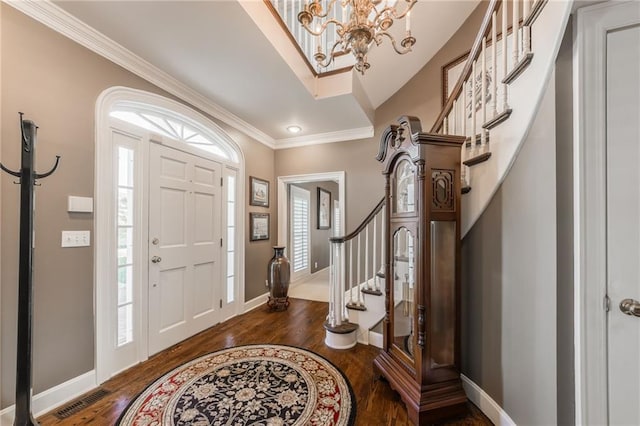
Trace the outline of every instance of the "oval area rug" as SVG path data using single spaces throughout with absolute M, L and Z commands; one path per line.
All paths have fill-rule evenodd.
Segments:
M 117 425 L 124 426 L 160 425 L 195 426 L 241 425 L 247 426 L 314 425 L 354 425 L 356 410 L 355 399 L 349 382 L 340 370 L 323 357 L 305 349 L 279 345 L 246 345 L 219 351 L 203 356 L 178 367 L 158 379 L 130 403 L 118 420 Z

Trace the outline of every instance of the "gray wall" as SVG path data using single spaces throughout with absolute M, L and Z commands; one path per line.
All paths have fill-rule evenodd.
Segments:
M 334 225 L 333 208 L 333 204 L 334 200 L 339 200 L 339 189 L 337 183 L 330 181 L 318 182 L 303 183 L 292 185 L 305 189 L 309 191 L 311 200 L 310 207 L 310 272 L 314 273 L 329 266 L 329 239 L 333 234 Z M 332 216 L 330 229 L 318 229 L 317 210 L 318 203 L 317 194 L 318 188 L 325 189 L 331 193 L 331 201 L 332 207 L 331 214 Z M 290 241 L 290 234 L 287 240 Z
M 556 335 L 556 205 L 555 114 L 554 83 L 552 79 L 536 119 L 511 170 L 486 210 L 462 242 L 462 271 L 463 357 L 462 372 L 478 385 L 496 401 L 518 425 L 551 425 L 557 422 L 556 377 Z
M 63 156 L 59 170 L 36 188 L 34 288 L 34 393 L 38 393 L 94 369 L 93 262 L 93 247 L 68 249 L 60 249 L 61 230 L 93 230 L 93 215 L 69 214 L 66 210 L 66 196 L 71 195 L 93 196 L 95 124 L 94 120 L 96 99 L 103 90 L 113 86 L 127 86 L 172 97 L 160 89 L 27 17 L 6 4 L 1 2 L 1 52 L 2 103 L 1 130 L 3 163 L 14 168 L 20 165 L 18 111 L 22 111 L 40 126 L 37 151 L 36 170 L 47 171 L 57 153 Z M 19 205 L 18 186 L 12 184 L 14 179 L 2 172 L 1 274 L 2 408 L 12 403 L 14 390 L 18 253 L 18 216 Z M 238 143 L 246 157 L 246 175 L 255 175 L 274 182 L 274 151 L 224 124 L 214 120 Z M 275 239 L 275 221 L 272 221 L 272 240 L 260 245 L 246 244 L 246 300 L 264 293 L 266 266 L 271 256 L 271 246 Z M 275 215 L 275 195 L 272 190 L 270 209 L 262 209 Z M 248 213 L 244 226 L 248 233 Z M 264 268 L 250 267 L 263 264 Z
M 572 68 L 573 54 L 573 19 L 570 18 L 556 62 L 556 166 L 557 186 L 556 199 L 557 221 L 557 321 L 557 389 L 558 425 L 575 425 L 574 337 L 574 306 L 573 243 L 574 239 L 573 206 L 573 89 Z

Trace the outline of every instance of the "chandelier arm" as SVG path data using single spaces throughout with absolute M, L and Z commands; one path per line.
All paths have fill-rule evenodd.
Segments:
M 376 15 L 372 20 L 378 27 L 379 23 L 379 20 L 385 16 L 385 12 L 390 11 L 389 15 L 390 15 L 395 19 L 401 19 L 405 17 L 413 7 L 418 0 L 406 0 L 408 4 L 403 12 L 399 14 L 397 12 L 396 6 L 387 6 L 378 12 L 377 8 L 375 6 L 381 2 L 371 2 L 374 6 L 374 10 L 376 10 Z
M 394 13 L 394 18 L 399 19 L 401 19 L 405 17 L 413 7 L 417 1 L 418 0 L 408 0 L 406 1 L 410 4 L 407 5 L 405 10 L 400 14 Z M 394 5 L 393 9 L 395 13 L 397 10 Z
M 320 36 L 327 28 L 329 24 L 333 24 L 337 27 L 338 27 L 342 30 L 344 30 L 344 24 L 341 22 L 335 19 L 331 19 L 331 20 L 326 21 L 320 26 L 318 31 L 315 31 L 311 28 L 310 28 L 309 24 L 304 23 L 302 25 L 308 32 L 314 36 Z
M 337 0 L 331 0 L 327 6 L 326 10 L 324 13 L 320 14 L 312 14 L 312 16 L 320 18 L 326 18 L 331 12 Z
M 334 60 L 335 58 L 335 53 L 336 47 L 342 43 L 342 41 L 338 39 L 333 45 L 329 53 L 326 58 L 323 62 L 318 61 L 318 66 L 324 68 L 328 67 Z
M 407 47 L 400 49 L 397 45 L 396 41 L 392 35 L 385 31 L 386 32 L 381 32 L 376 35 L 375 40 L 377 45 L 378 45 L 382 42 L 381 37 L 385 36 L 389 38 L 393 47 L 396 52 L 397 53 L 402 55 L 407 53 L 411 51 L 412 50 L 411 48 L 413 44 L 411 44 Z M 380 38 L 380 40 L 377 39 Z

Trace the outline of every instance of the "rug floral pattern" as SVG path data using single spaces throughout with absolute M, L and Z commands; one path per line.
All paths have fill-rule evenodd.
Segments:
M 325 359 L 304 349 L 277 345 L 252 345 L 228 349 L 204 356 L 177 368 L 161 377 L 131 403 L 118 422 L 122 426 L 174 425 L 179 426 L 224 426 L 339 425 L 351 425 L 355 416 L 355 402 L 349 385 L 341 372 Z

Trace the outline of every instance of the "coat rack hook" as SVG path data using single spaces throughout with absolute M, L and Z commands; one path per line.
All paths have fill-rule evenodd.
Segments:
M 62 158 L 58 155 L 56 155 L 56 158 L 55 163 L 51 170 L 45 173 L 41 174 L 35 174 L 35 179 L 38 179 L 45 178 L 53 174 L 58 167 L 60 158 Z
M 6 167 L 1 163 L 0 164 L 0 168 L 4 171 L 11 175 L 16 177 L 20 177 L 21 175 L 21 173 L 20 172 L 16 172 L 11 170 Z

